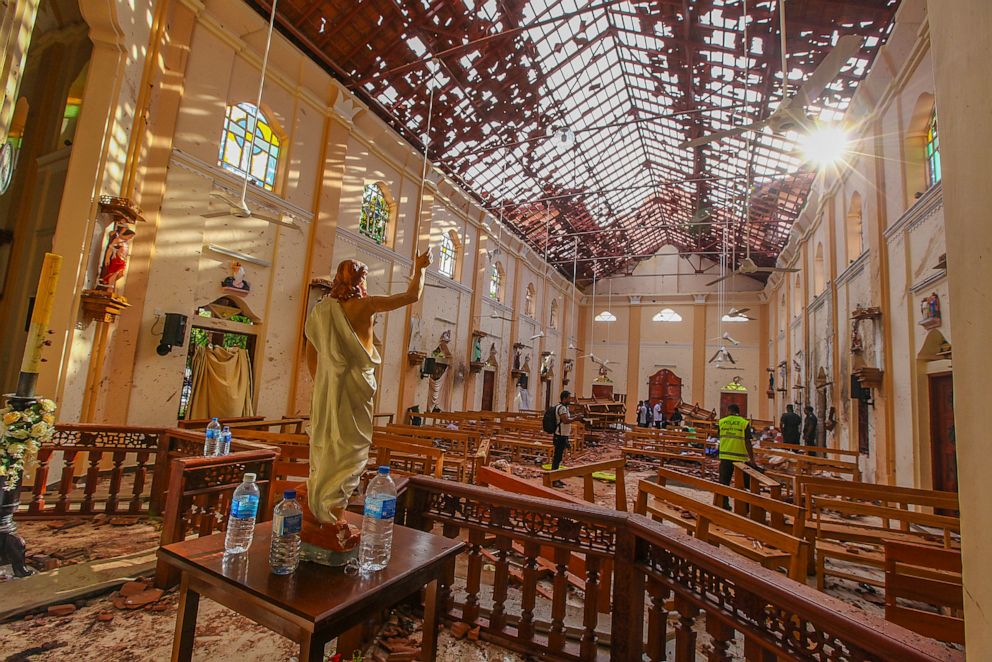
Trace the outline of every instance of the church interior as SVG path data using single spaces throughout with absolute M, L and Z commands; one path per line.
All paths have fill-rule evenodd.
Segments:
M 0 654 L 6 660 L 108 659 L 481 660 L 981 660 L 992 651 L 992 578 L 984 566 L 992 540 L 992 455 L 981 445 L 992 314 L 992 232 L 982 219 L 992 204 L 982 154 L 992 143 L 992 85 L 985 70 L 992 4 L 985 0 L 81 0 L 9 0 L 0 6 L 0 402 Z M 379 466 L 396 482 L 392 557 L 378 573 L 306 555 L 309 548 L 365 554 L 327 531 L 366 531 Z M 270 572 L 269 543 L 286 524 L 273 510 L 300 493 L 303 561 L 286 577 Z M 247 474 L 257 481 L 255 539 L 243 555 L 227 548 Z

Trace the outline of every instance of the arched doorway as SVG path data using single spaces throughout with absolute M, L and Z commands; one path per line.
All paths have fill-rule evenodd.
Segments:
M 720 402 L 720 419 L 728 414 L 728 409 L 731 404 L 735 404 L 739 407 L 741 416 L 747 417 L 748 413 L 748 395 L 747 390 L 742 381 L 741 377 L 735 376 L 732 381 L 721 389 Z
M 951 368 L 951 345 L 939 330 L 931 329 L 927 336 L 918 355 L 918 374 L 921 382 L 925 380 L 925 388 L 921 388 L 921 397 L 927 397 L 928 402 L 919 407 L 921 437 L 929 431 L 929 449 L 922 443 L 921 457 L 929 459 L 932 489 L 956 492 L 958 487 L 955 425 L 954 420 L 953 375 Z

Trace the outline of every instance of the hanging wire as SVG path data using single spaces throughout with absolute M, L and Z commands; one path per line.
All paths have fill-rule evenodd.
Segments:
M 252 137 L 248 153 L 248 160 L 241 192 L 241 202 L 243 207 L 247 207 L 246 199 L 252 165 L 252 161 L 254 157 L 259 115 L 271 45 L 278 0 L 273 0 L 265 48 L 263 58 L 257 95 L 253 113 L 251 133 Z

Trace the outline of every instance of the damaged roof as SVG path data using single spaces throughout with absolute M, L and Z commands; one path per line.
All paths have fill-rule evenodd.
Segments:
M 729 248 L 739 258 L 747 250 L 758 265 L 772 266 L 805 202 L 815 173 L 796 152 L 796 132 L 774 133 L 766 129 L 691 148 L 679 147 L 688 139 L 765 119 L 783 101 L 780 1 L 747 0 L 747 18 L 742 0 L 371 0 L 279 0 L 276 25 L 399 132 L 568 277 L 586 278 L 623 272 L 669 243 L 683 253 L 716 256 L 723 250 L 723 226 L 728 226 Z M 785 4 L 788 91 L 791 96 L 844 34 L 865 36 L 864 45 L 805 112 L 811 118 L 827 122 L 840 119 L 890 31 L 899 0 L 788 0 Z M 269 14 L 269 0 L 251 0 L 259 12 Z

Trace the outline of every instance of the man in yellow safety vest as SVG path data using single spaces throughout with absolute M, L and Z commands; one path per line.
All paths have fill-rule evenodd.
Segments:
M 729 404 L 728 409 L 728 415 L 719 420 L 719 480 L 721 484 L 730 485 L 732 481 L 735 462 L 745 462 L 754 464 L 754 455 L 751 440 L 753 434 L 748 420 L 740 416 L 740 410 L 738 404 Z M 724 497 L 724 508 L 729 508 L 729 500 Z

